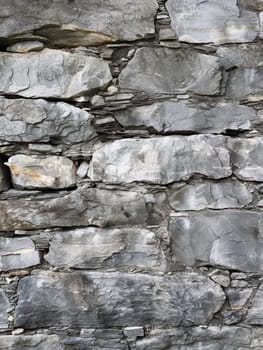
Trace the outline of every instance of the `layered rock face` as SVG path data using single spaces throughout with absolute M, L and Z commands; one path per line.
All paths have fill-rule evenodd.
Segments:
M 0 1 L 0 324 L 0 350 L 261 350 L 263 346 L 263 136 L 262 30 L 263 16 L 263 1 L 237 0 L 126 0 Z

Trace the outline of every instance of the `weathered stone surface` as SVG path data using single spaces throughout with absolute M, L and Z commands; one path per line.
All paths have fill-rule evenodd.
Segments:
M 254 95 L 259 96 L 263 96 L 263 67 L 259 67 L 257 68 L 240 68 L 232 70 L 229 74 L 229 78 L 226 87 L 226 96 L 233 98 L 245 98 Z
M 58 0 L 54 3 L 52 0 L 32 2 L 31 0 L 26 0 L 19 2 L 12 0 L 8 2 L 1 0 L 0 4 L 3 14 L 2 20 L 0 26 L 1 37 L 7 37 L 16 35 L 26 32 L 36 33 L 47 38 L 54 44 L 61 46 L 82 46 L 94 45 L 117 40 L 133 40 L 154 35 L 154 18 L 157 8 L 157 2 L 154 0 L 137 0 L 136 5 L 127 0 L 118 1 L 114 0 L 89 0 L 88 2 L 84 0 L 75 0 L 74 3 Z
M 13 269 L 20 269 L 29 267 L 40 264 L 39 252 L 36 251 L 34 244 L 31 239 L 26 237 L 18 238 L 12 238 L 0 237 L 0 271 L 7 271 Z
M 146 223 L 149 217 L 144 196 L 139 193 L 134 191 L 108 190 L 84 187 L 71 192 L 65 192 L 40 196 L 35 196 L 26 200 L 23 198 L 13 198 L 8 201 L 4 200 L 0 200 L 0 226 L 2 231 L 7 231 L 19 229 L 23 229 L 27 230 L 39 228 L 66 227 L 75 227 L 92 225 L 102 227 L 113 225 L 113 226 L 124 225 L 134 225 Z
M 102 181 L 112 183 L 128 183 L 137 181 L 160 184 L 165 184 L 189 178 L 195 174 L 201 174 L 216 179 L 218 179 L 230 176 L 232 172 L 230 167 L 229 154 L 224 145 L 224 136 L 195 135 L 190 137 L 176 136 L 158 137 L 150 139 L 129 139 L 119 140 L 105 145 L 94 153 L 89 171 L 89 175 L 93 181 Z
M 98 327 L 156 325 L 183 325 L 206 324 L 223 305 L 225 297 L 220 287 L 208 279 L 199 275 L 190 273 L 159 277 L 141 274 L 98 273 L 94 272 L 88 273 L 55 274 L 48 272 L 42 272 L 37 275 L 23 278 L 19 283 L 18 290 L 19 301 L 16 309 L 15 326 L 29 329 L 37 327 L 55 326 Z
M 34 41 L 23 41 L 12 45 L 7 48 L 6 51 L 10 52 L 25 53 L 32 51 L 38 51 L 44 48 L 44 44 L 42 42 Z
M 253 121 L 257 119 L 255 111 L 251 108 L 234 103 L 222 103 L 210 108 L 203 104 L 196 104 L 184 101 L 167 101 L 145 106 L 140 106 L 115 113 L 115 117 L 119 123 L 125 127 L 144 127 L 152 129 L 156 132 L 168 133 L 175 132 L 217 133 L 223 133 L 228 130 L 242 131 L 251 129 Z
M 263 137 L 256 137 L 248 139 L 228 138 L 228 147 L 231 152 L 231 161 L 233 165 L 233 171 L 236 176 L 240 179 L 250 181 L 263 181 L 263 161 L 262 157 L 263 147 Z
M 76 184 L 76 172 L 77 170 L 73 162 L 68 158 L 57 156 L 48 156 L 44 158 L 40 158 L 39 156 L 16 155 L 9 158 L 7 163 L 5 163 L 9 168 L 11 172 L 12 181 L 15 187 L 19 188 L 34 189 L 40 188 L 61 189 L 71 187 Z
M 46 335 L 37 334 L 33 335 L 17 336 L 4 335 L 0 336 L 0 350 L 26 350 L 30 349 L 37 350 L 63 350 L 63 348 L 59 341 L 59 338 L 55 335 Z
M 199 210 L 207 208 L 213 209 L 236 208 L 241 208 L 252 202 L 253 197 L 244 184 L 234 181 L 224 181 L 220 182 L 207 182 L 185 185 L 177 189 L 175 188 L 170 191 L 169 196 L 169 203 L 174 210 Z
M 8 190 L 10 187 L 10 182 L 9 180 L 10 176 L 8 170 L 8 169 L 3 163 L 1 157 L 0 158 L 0 192 Z
M 169 227 L 171 234 L 172 249 L 175 261 L 180 264 L 191 266 L 202 265 L 214 265 L 223 267 L 227 269 L 233 269 L 246 272 L 254 272 L 263 271 L 263 261 L 262 224 L 263 214 L 251 211 L 226 210 L 221 212 L 208 211 L 189 214 L 179 217 L 171 217 Z
M 139 48 L 136 52 L 134 57 L 122 71 L 119 76 L 119 81 L 120 87 L 153 93 L 180 93 L 191 92 L 202 95 L 217 95 L 220 91 L 220 83 L 222 76 L 220 69 L 218 58 L 204 54 L 201 54 L 191 50 L 175 50 L 164 48 Z
M 95 89 L 105 87 L 112 79 L 108 63 L 97 58 L 83 55 L 79 53 L 72 54 L 64 51 L 45 49 L 40 52 L 31 52 L 25 55 L 17 53 L 0 53 L 0 93 L 8 95 L 16 95 L 34 98 L 38 97 L 49 98 L 69 98 L 90 92 Z
M 257 11 L 263 11 L 263 1 L 261 0 L 238 0 L 238 4 L 243 7 L 248 8 L 246 9 Z
M 252 305 L 249 309 L 247 317 L 246 322 L 253 325 L 262 325 L 263 323 L 263 286 L 261 285 L 257 291 L 253 301 Z
M 90 227 L 75 230 L 51 233 L 51 239 L 49 251 L 45 258 L 50 264 L 59 267 L 71 267 L 85 269 L 118 269 L 141 270 L 166 271 L 166 260 L 161 247 L 161 243 L 154 232 L 144 229 L 135 228 L 112 229 L 103 229 Z
M 197 0 L 168 0 L 167 4 L 167 8 L 171 18 L 172 23 L 171 24 L 177 35 L 180 41 L 192 43 L 208 43 L 212 42 L 216 44 L 251 42 L 256 38 L 259 28 L 257 15 L 252 12 L 244 10 L 242 11 L 238 8 L 236 0 L 209 0 L 205 1 Z
M 9 306 L 9 302 L 5 293 L 1 288 L 0 290 L 0 329 L 4 329 L 8 328 L 8 318 L 7 313 Z M 0 344 L 0 348 L 1 350 L 1 346 Z
M 0 140 L 10 142 L 35 142 L 66 143 L 75 143 L 87 141 L 95 137 L 96 134 L 91 124 L 94 117 L 90 113 L 63 102 L 54 103 L 39 99 L 29 100 L 31 99 L 8 99 L 0 96 Z

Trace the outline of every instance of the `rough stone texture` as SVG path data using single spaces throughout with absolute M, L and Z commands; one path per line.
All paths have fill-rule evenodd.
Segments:
M 64 157 L 55 156 L 51 156 L 43 158 L 40 158 L 36 156 L 16 155 L 9 158 L 7 163 L 5 163 L 9 168 L 11 172 L 12 181 L 15 187 L 29 189 L 45 188 L 56 189 L 61 189 L 71 187 L 76 184 L 76 172 L 77 170 L 74 164 L 71 160 Z
M 233 164 L 233 171 L 236 176 L 240 179 L 250 181 L 263 181 L 263 161 L 262 157 L 263 147 L 263 141 L 262 137 L 257 137 L 250 139 L 228 139 L 228 147 L 231 151 L 231 161 Z
M 211 42 L 217 44 L 251 42 L 256 38 L 259 28 L 257 15 L 252 12 L 238 9 L 236 0 L 209 0 L 205 1 L 197 0 L 168 0 L 167 6 L 172 22 L 172 27 L 175 31 L 180 42 L 181 41 L 192 43 L 209 43 Z
M 0 159 L 0 192 L 8 190 L 10 186 L 9 177 L 8 169 L 1 161 L 1 157 Z
M 10 52 L 25 53 L 32 51 L 39 51 L 43 49 L 44 48 L 44 44 L 42 42 L 34 41 L 26 41 L 22 42 L 19 42 L 8 47 L 7 50 L 8 51 Z
M 127 269 L 136 271 L 141 270 L 165 271 L 167 263 L 164 253 L 160 245 L 160 241 L 157 237 L 155 233 L 148 230 L 135 228 L 111 229 L 102 229 L 91 227 L 76 230 L 51 233 L 51 239 L 49 251 L 45 258 L 50 264 L 59 267 L 71 267 L 85 269 Z
M 241 270 L 247 272 L 255 272 L 263 270 L 262 239 L 262 221 L 263 217 L 262 213 L 247 211 L 230 210 L 220 211 L 221 212 L 208 211 L 176 217 L 171 217 L 169 227 L 171 234 L 172 247 L 174 259 L 176 263 L 190 266 L 209 265 L 220 266 L 227 269 Z
M 1 230 L 5 231 L 21 229 L 30 230 L 38 228 L 68 227 L 93 225 L 103 227 L 110 225 L 116 226 L 121 225 L 143 224 L 147 222 L 149 215 L 146 206 L 146 202 L 143 195 L 134 191 L 126 191 L 105 189 L 87 188 L 80 188 L 76 190 L 68 193 L 54 194 L 32 197 L 27 201 L 23 198 L 15 198 L 8 201 L 4 200 L 0 200 L 0 222 Z
M 9 302 L 7 297 L 5 293 L 1 288 L 0 291 L 0 329 L 7 329 L 8 327 L 8 318 L 7 313 L 9 306 Z
M 255 111 L 251 108 L 234 103 L 222 103 L 211 108 L 209 108 L 205 105 L 190 103 L 186 101 L 165 101 L 146 106 L 142 106 L 121 111 L 116 113 L 115 117 L 119 123 L 125 127 L 139 127 L 152 128 L 155 132 L 170 133 L 174 132 L 219 133 L 225 132 L 231 130 L 236 131 L 251 130 L 253 121 L 257 119 Z
M 115 0 L 90 0 L 87 2 L 84 0 L 76 0 L 72 3 L 61 0 L 57 0 L 55 3 L 51 0 L 44 1 L 36 1 L 26 0 L 19 2 L 12 0 L 8 2 L 1 0 L 0 5 L 3 12 L 3 19 L 0 26 L 1 37 L 12 37 L 21 33 L 28 32 L 34 33 L 47 38 L 52 43 L 61 46 L 82 46 L 94 45 L 119 40 L 133 40 L 154 35 L 154 16 L 157 10 L 157 2 L 154 0 L 137 0 L 135 5 L 128 0 L 117 1 Z
M 40 264 L 39 252 L 36 251 L 34 244 L 31 239 L 27 237 L 19 238 L 10 238 L 0 237 L 0 271 L 7 271 L 13 269 L 25 268 Z
M 72 54 L 64 51 L 45 49 L 40 52 L 31 52 L 26 55 L 17 53 L 0 53 L 0 94 L 15 95 L 34 98 L 38 97 L 49 98 L 60 98 L 65 99 L 94 91 L 96 89 L 106 86 L 112 79 L 108 63 L 95 57 L 91 57 L 78 53 Z
M 262 314 L 263 310 L 263 303 L 262 305 L 263 299 L 263 286 L 261 285 L 257 291 L 254 298 L 251 308 L 249 309 L 247 317 L 246 322 L 253 325 L 262 325 L 263 323 L 263 318 Z
M 37 350 L 63 350 L 62 344 L 59 344 L 59 338 L 55 335 L 51 335 L 47 336 L 45 335 L 37 334 L 35 335 L 10 336 L 8 335 L 0 336 L 0 350 L 26 350 L 30 349 Z
M 251 193 L 250 193 L 245 185 L 239 182 L 230 181 L 218 182 L 220 183 L 213 182 L 199 183 L 181 186 L 177 189 L 176 187 L 170 191 L 169 200 L 171 207 L 175 210 L 199 210 L 207 208 L 213 209 L 236 208 L 241 208 L 251 203 L 253 198 Z
M 216 179 L 227 177 L 231 175 L 230 160 L 228 151 L 224 146 L 224 137 L 218 136 L 197 135 L 186 138 L 179 136 L 170 136 L 159 138 L 145 139 L 135 139 L 119 140 L 105 146 L 94 152 L 89 172 L 91 179 L 95 181 L 101 181 L 112 183 L 127 183 L 137 181 L 160 184 L 166 184 L 177 181 L 188 179 L 196 173 Z
M 201 54 L 191 50 L 173 50 L 165 48 L 139 48 L 136 52 L 134 57 L 122 71 L 119 77 L 119 81 L 120 87 L 152 93 L 179 93 L 191 92 L 202 95 L 217 95 L 220 91 L 220 83 L 222 76 L 220 69 L 218 58 L 204 54 Z
M 18 292 L 19 300 L 16 310 L 15 327 L 29 328 L 53 326 L 96 327 L 147 325 L 183 325 L 206 324 L 221 307 L 225 298 L 221 288 L 209 280 L 196 274 L 182 274 L 175 277 L 157 277 L 138 274 L 98 273 L 94 272 L 90 273 L 59 274 L 47 273 L 42 272 L 36 276 L 25 277 L 19 282 Z
M 29 142 L 72 143 L 76 143 L 90 140 L 96 136 L 94 129 L 91 124 L 94 117 L 90 113 L 66 103 L 60 102 L 56 103 L 50 102 L 40 99 L 33 100 L 25 99 L 8 99 L 0 96 L 0 140 L 10 142 Z

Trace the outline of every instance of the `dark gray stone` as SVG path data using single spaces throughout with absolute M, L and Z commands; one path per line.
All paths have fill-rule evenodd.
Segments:
M 105 145 L 94 152 L 89 171 L 90 178 L 94 181 L 102 181 L 110 183 L 127 183 L 138 181 L 159 184 L 166 184 L 191 178 L 195 174 L 201 174 L 216 179 L 227 177 L 231 175 L 229 152 L 224 146 L 226 139 L 222 136 L 195 135 L 190 137 L 176 136 L 159 137 L 148 139 L 128 139 L 118 140 Z
M 7 297 L 3 289 L 0 289 L 0 329 L 7 329 L 8 327 L 8 317 L 7 312 L 9 308 L 10 305 Z M 1 346 L 0 344 L 0 348 L 1 350 Z
M 154 325 L 191 325 L 208 323 L 216 312 L 222 307 L 225 297 L 220 287 L 208 279 L 194 273 L 179 274 L 175 276 L 169 276 L 159 277 L 141 274 L 98 273 L 94 272 L 88 273 L 60 273 L 42 272 L 35 275 L 23 278 L 19 283 L 18 290 L 19 299 L 15 316 L 15 326 L 30 329 L 38 327 L 94 327 L 131 326 Z
M 39 1 L 23 0 L 22 2 L 11 0 L 7 2 L 5 0 L 1 0 L 0 5 L 2 12 L 2 19 L 0 25 L 1 37 L 11 37 L 12 40 L 20 35 L 24 33 L 34 33 L 46 38 L 54 45 L 63 46 L 87 46 L 101 44 L 118 40 L 134 40 L 154 35 L 154 18 L 157 8 L 157 2 L 154 0 L 137 0 L 135 5 L 128 0 L 117 1 L 113 0 L 75 0 L 73 3 L 62 0 L 51 1 L 53 0 Z
M 252 305 L 249 309 L 248 314 L 246 319 L 246 323 L 253 325 L 263 325 L 263 287 L 261 284 L 255 295 Z
M 120 87 L 152 93 L 173 93 L 182 94 L 188 92 L 204 95 L 218 95 L 220 91 L 220 83 L 222 76 L 220 69 L 218 58 L 204 54 L 201 54 L 191 50 L 174 50 L 166 48 L 139 48 L 136 52 L 134 57 L 122 71 L 119 76 L 119 83 Z
M 95 137 L 96 135 L 95 131 L 91 124 L 93 120 L 93 116 L 89 113 L 83 110 L 66 103 L 60 102 L 56 103 L 50 102 L 40 99 L 8 99 L 0 96 L 0 140 L 6 142 L 36 142 L 65 143 L 69 144 L 87 141 Z
M 57 50 L 45 49 L 39 52 L 33 52 L 26 54 L 0 52 L 0 93 L 8 95 L 16 95 L 29 98 L 35 98 L 39 97 L 48 98 L 63 98 L 65 99 L 85 94 L 94 91 L 94 89 L 106 87 L 112 79 L 108 63 L 97 58 L 88 56 L 78 53 L 73 54 L 65 51 Z
M 263 271 L 263 248 L 261 227 L 263 216 L 261 213 L 250 211 L 226 210 L 220 212 L 208 211 L 196 213 L 191 213 L 176 217 L 171 217 L 169 228 L 171 235 L 172 249 L 175 262 L 179 264 L 190 266 L 211 265 L 220 266 L 227 269 L 232 269 L 247 272 L 256 272 Z

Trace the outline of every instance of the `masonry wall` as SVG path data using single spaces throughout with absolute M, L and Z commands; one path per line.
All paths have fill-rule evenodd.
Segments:
M 137 0 L 18 0 L 0 1 L 0 242 L 0 350 L 132 350 L 261 350 L 263 346 L 263 212 L 263 46 L 262 42 L 263 0 L 257 0 Z

